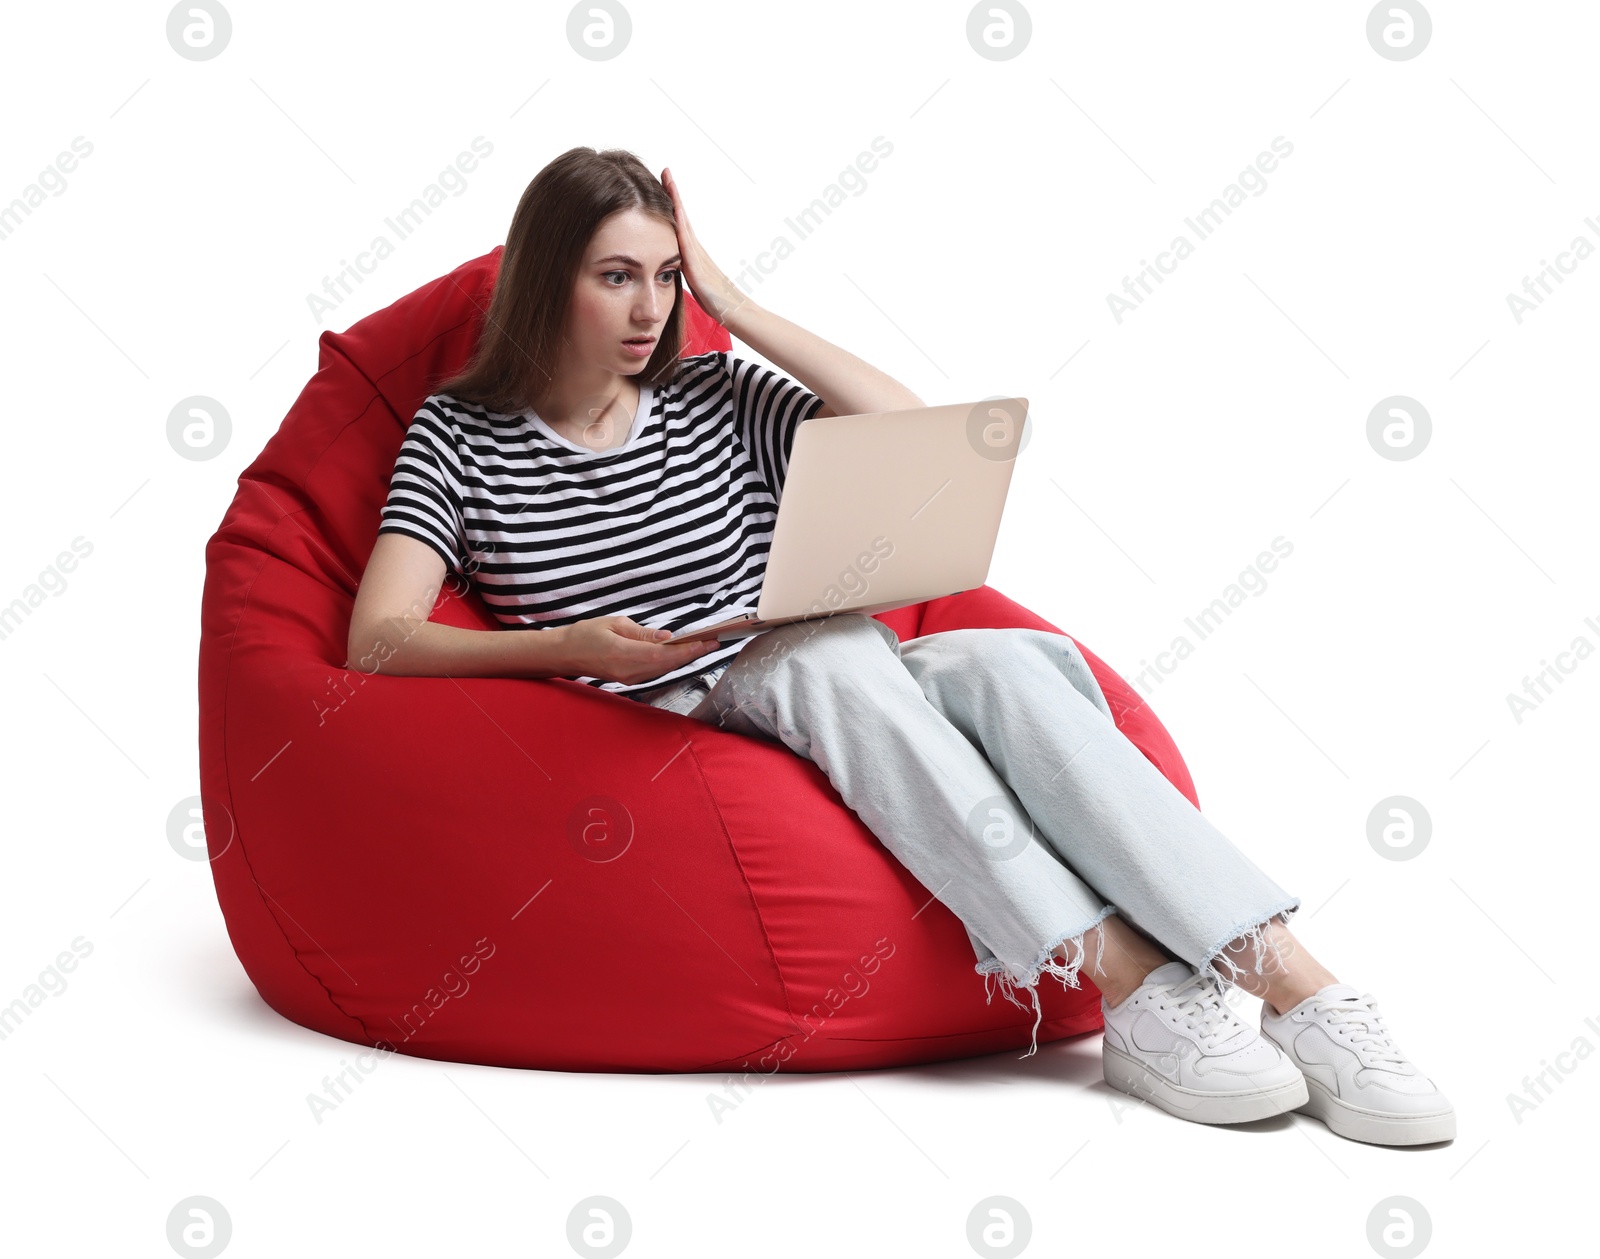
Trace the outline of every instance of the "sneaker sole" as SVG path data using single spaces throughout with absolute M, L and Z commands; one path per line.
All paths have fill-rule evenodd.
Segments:
M 1301 1075 L 1292 1081 L 1258 1090 L 1220 1094 L 1187 1089 L 1167 1081 L 1144 1064 L 1119 1050 L 1102 1044 L 1103 1074 L 1107 1083 L 1118 1090 L 1150 1102 L 1171 1115 L 1189 1121 L 1208 1124 L 1231 1124 L 1255 1121 L 1302 1108 L 1309 1099 L 1306 1079 Z
M 1320 1082 L 1308 1081 L 1310 1085 L 1307 1102 L 1297 1109 L 1320 1120 L 1333 1132 L 1345 1138 L 1373 1144 L 1396 1146 L 1432 1143 L 1455 1139 L 1456 1123 L 1453 1109 L 1430 1114 L 1400 1115 L 1377 1112 L 1354 1106 L 1335 1097 Z

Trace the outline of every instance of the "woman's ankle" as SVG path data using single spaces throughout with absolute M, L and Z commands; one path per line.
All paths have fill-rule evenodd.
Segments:
M 1101 956 L 1101 965 L 1097 970 L 1084 965 L 1081 972 L 1093 981 L 1108 1005 L 1114 1007 L 1120 1005 L 1140 987 L 1151 972 L 1173 960 L 1113 916 L 1108 916 L 1101 924 L 1085 933 L 1086 952 Z M 1104 949 L 1100 952 L 1100 942 L 1094 938 L 1096 931 L 1104 934 Z
M 1312 956 L 1282 922 L 1274 917 L 1251 932 L 1228 943 L 1212 961 L 1212 969 L 1245 992 L 1262 999 L 1269 1011 L 1279 1015 L 1329 985 L 1340 981 Z

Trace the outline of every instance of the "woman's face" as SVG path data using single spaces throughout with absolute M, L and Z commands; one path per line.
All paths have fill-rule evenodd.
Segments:
M 576 361 L 623 375 L 637 374 L 650 359 L 677 297 L 676 273 L 680 259 L 676 233 L 670 225 L 636 208 L 614 213 L 602 222 L 590 241 L 575 281 L 568 326 L 568 341 Z M 649 338 L 639 351 L 624 342 L 641 337 Z

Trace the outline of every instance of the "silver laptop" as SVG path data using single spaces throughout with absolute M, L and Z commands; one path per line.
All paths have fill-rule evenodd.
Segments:
M 986 580 L 1029 407 L 1026 398 L 1003 398 L 862 415 L 814 417 L 801 423 L 796 430 L 756 611 L 676 633 L 669 642 L 739 638 L 787 623 L 851 612 L 870 615 L 979 587 Z

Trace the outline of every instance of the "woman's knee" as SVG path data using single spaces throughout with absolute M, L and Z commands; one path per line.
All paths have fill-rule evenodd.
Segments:
M 1020 637 L 1019 632 L 1000 628 L 971 627 L 940 631 L 914 639 L 902 645 L 901 654 L 907 668 L 920 680 L 932 686 L 951 676 L 972 679 L 994 673 L 992 666 L 1002 660 L 1011 660 L 1020 654 L 1037 652 L 1037 648 Z
M 957 687 L 983 701 L 1000 701 L 1020 690 L 1033 692 L 1064 673 L 1077 689 L 1097 688 L 1085 662 L 1078 661 L 1073 641 L 1060 634 L 1018 627 L 972 627 L 939 632 L 904 643 L 900 654 L 906 667 L 930 696 L 942 688 Z

